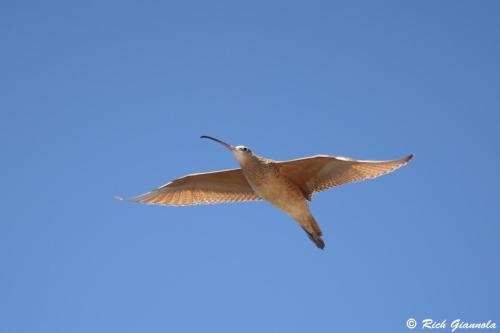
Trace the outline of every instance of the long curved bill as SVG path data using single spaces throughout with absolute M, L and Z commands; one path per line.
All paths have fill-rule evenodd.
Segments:
M 224 146 L 231 151 L 235 150 L 234 149 L 232 146 L 218 139 L 214 138 L 210 136 L 204 136 L 204 135 L 199 138 L 204 138 L 212 140 Z

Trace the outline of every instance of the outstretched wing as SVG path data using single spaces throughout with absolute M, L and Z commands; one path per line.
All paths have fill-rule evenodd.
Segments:
M 317 155 L 310 157 L 287 161 L 277 162 L 281 173 L 287 177 L 300 187 L 306 198 L 309 200 L 314 192 L 320 192 L 333 187 L 354 182 L 377 177 L 390 172 L 408 163 L 413 158 L 413 154 L 398 160 L 380 161 L 373 161 L 355 160 L 347 158 L 323 155 Z
M 172 206 L 182 206 L 204 204 L 213 204 L 229 202 L 236 202 L 258 200 L 262 200 L 251 188 L 243 174 L 241 169 L 232 169 L 206 173 L 192 174 L 179 178 L 152 191 L 130 199 L 130 200 L 142 203 Z

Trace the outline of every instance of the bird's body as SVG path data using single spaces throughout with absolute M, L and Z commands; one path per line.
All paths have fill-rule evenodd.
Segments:
M 321 231 L 311 214 L 305 197 L 300 188 L 284 175 L 280 171 L 279 164 L 275 161 L 257 156 L 253 154 L 241 160 L 240 162 L 243 174 L 251 187 L 259 196 L 274 206 L 282 210 L 299 223 L 309 236 L 321 249 L 325 246 L 321 238 Z
M 239 162 L 241 168 L 189 175 L 179 178 L 156 189 L 132 199 L 133 201 L 149 204 L 176 206 L 259 200 L 265 200 L 285 212 L 300 224 L 311 240 L 320 248 L 324 248 L 321 230 L 310 212 L 307 201 L 311 199 L 313 193 L 344 184 L 376 177 L 394 170 L 406 164 L 414 155 L 410 155 L 400 160 L 384 161 L 364 161 L 324 155 L 320 155 L 288 161 L 275 161 L 258 156 L 252 153 L 250 149 L 243 146 L 233 147 L 222 141 L 211 137 L 201 136 L 215 141 L 223 145 L 233 153 Z

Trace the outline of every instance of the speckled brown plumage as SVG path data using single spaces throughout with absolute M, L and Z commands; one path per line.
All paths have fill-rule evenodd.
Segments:
M 243 175 L 241 169 L 232 169 L 206 173 L 192 174 L 179 178 L 160 187 L 152 191 L 130 199 L 145 204 L 152 204 L 170 206 L 185 206 L 203 204 L 214 204 L 230 202 L 237 202 L 262 200 L 252 189 Z
M 177 179 L 149 192 L 130 199 L 139 203 L 172 206 L 181 206 L 262 200 L 263 199 L 285 212 L 298 222 L 308 235 L 311 240 L 320 248 L 324 247 L 321 230 L 309 210 L 307 202 L 314 193 L 345 184 L 377 177 L 390 172 L 406 164 L 412 159 L 413 154 L 398 160 L 378 161 L 355 160 L 342 157 L 319 155 L 287 161 L 275 161 L 257 156 L 247 148 L 242 146 L 233 147 L 217 139 L 210 137 L 204 137 L 221 143 L 233 153 L 239 161 L 241 168 L 205 173 L 191 174 Z

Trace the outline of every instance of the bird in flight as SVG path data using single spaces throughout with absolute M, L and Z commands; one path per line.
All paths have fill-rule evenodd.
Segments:
M 139 203 L 171 206 L 182 206 L 265 200 L 286 213 L 298 223 L 318 248 L 323 249 L 325 244 L 322 238 L 322 231 L 309 210 L 308 203 L 314 193 L 345 184 L 373 178 L 389 173 L 406 164 L 412 159 L 414 155 L 409 155 L 399 160 L 377 161 L 356 160 L 342 157 L 320 155 L 285 161 L 276 161 L 258 156 L 248 148 L 240 145 L 234 147 L 218 139 L 208 136 L 200 136 L 221 144 L 234 154 L 239 163 L 241 168 L 223 170 L 213 172 L 190 174 L 172 181 L 150 192 L 129 199 Z

